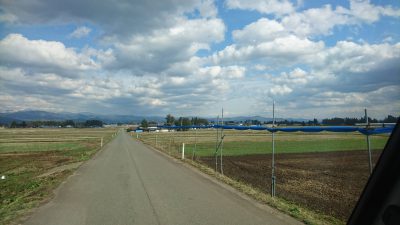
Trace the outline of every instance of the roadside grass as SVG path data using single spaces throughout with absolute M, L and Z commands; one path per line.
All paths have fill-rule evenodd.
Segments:
M 38 206 L 41 201 L 51 196 L 52 192 L 51 191 L 63 181 L 67 176 L 71 174 L 72 170 L 61 171 L 45 177 L 38 178 L 37 176 L 46 171 L 49 165 L 39 163 L 46 161 L 42 158 L 47 156 L 43 156 L 41 157 L 35 157 L 13 158 L 15 157 L 10 158 L 0 157 L 0 170 L 2 174 L 6 170 L 10 171 L 6 175 L 6 179 L 0 181 L 0 194 L 1 198 L 0 217 L 0 224 L 13 224 L 14 220 L 25 213 L 25 212 L 34 207 Z M 6 166 L 13 166 L 12 169 Z
M 52 196 L 52 191 L 67 177 L 75 170 L 73 169 L 62 170 L 52 173 L 46 173 L 61 166 L 90 159 L 100 148 L 100 140 L 102 136 L 104 145 L 112 139 L 116 131 L 115 129 L 5 129 L 0 131 L 0 175 L 4 175 L 6 179 L 0 181 L 0 224 L 17 224 L 17 219 L 21 217 L 33 208 Z M 60 141 L 60 137 L 69 137 L 63 141 Z M 39 139 L 45 142 L 31 142 Z M 77 139 L 81 137 L 91 137 L 84 139 Z
M 29 142 L 25 142 L 23 143 L 0 143 L 0 154 L 3 153 L 8 153 L 29 152 L 51 151 L 67 151 L 65 150 L 73 151 L 77 149 L 82 148 L 82 143 L 76 142 L 35 142 L 31 143 Z

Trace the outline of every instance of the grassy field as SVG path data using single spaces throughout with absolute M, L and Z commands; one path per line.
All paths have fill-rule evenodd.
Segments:
M 322 152 L 357 150 L 361 150 L 366 149 L 366 139 L 364 135 L 357 133 L 330 133 L 326 132 L 309 134 L 300 132 L 294 133 L 278 133 L 275 136 L 275 150 L 277 154 L 282 153 Z M 216 147 L 216 131 L 206 130 L 200 130 L 198 131 L 177 132 L 163 133 L 145 133 L 139 134 L 138 138 L 145 143 L 152 145 L 167 151 L 172 154 L 179 153 L 183 142 L 185 144 L 185 155 L 189 157 L 193 155 L 193 150 L 197 156 L 210 156 L 214 155 Z M 229 156 L 263 154 L 268 154 L 272 152 L 272 143 L 271 134 L 263 131 L 240 131 L 228 130 L 224 132 L 223 154 Z M 372 149 L 378 150 L 383 148 L 387 141 L 388 137 L 387 135 L 370 136 Z
M 94 129 L 0 129 L 0 175 L 7 178 L 0 181 L 0 224 L 12 224 L 15 220 L 26 212 L 51 196 L 52 190 L 60 184 L 82 162 L 90 158 L 100 147 L 102 137 L 104 145 L 111 140 L 117 131 L 116 129 L 109 129 L 98 128 Z

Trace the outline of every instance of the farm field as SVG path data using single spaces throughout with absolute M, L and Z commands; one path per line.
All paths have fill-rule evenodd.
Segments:
M 84 161 L 88 160 L 100 148 L 102 136 L 104 144 L 111 140 L 117 130 L 113 129 L 96 128 L 90 129 L 74 129 L 70 128 L 58 129 L 37 129 L 0 129 L 0 175 L 5 176 L 5 180 L 0 180 L 0 224 L 8 224 L 51 196 L 52 190 L 56 187 Z
M 349 216 L 369 176 L 368 163 L 368 154 L 366 148 L 366 139 L 364 135 L 357 133 L 297 133 L 279 133 L 275 134 L 276 168 L 277 183 L 276 190 L 277 196 L 323 215 L 328 215 L 345 222 Z M 247 184 L 265 193 L 270 193 L 271 181 L 271 155 L 272 149 L 271 134 L 263 131 L 244 131 L 226 130 L 223 148 L 223 165 L 224 175 Z M 192 159 L 214 169 L 215 161 L 216 131 L 208 130 L 161 133 L 155 133 L 131 134 L 136 138 L 165 152 L 176 157 L 181 157 L 181 144 L 185 142 L 185 158 Z M 371 136 L 371 142 L 374 164 L 378 158 L 388 139 L 388 135 Z M 218 168 L 220 162 L 218 157 Z
M 285 153 L 276 155 L 276 195 L 285 199 L 296 203 L 323 214 L 332 216 L 341 220 L 346 221 L 356 203 L 361 192 L 367 181 L 369 175 L 368 160 L 366 151 L 358 150 L 352 151 L 327 152 L 309 153 L 297 153 L 291 154 Z M 246 183 L 256 188 L 265 192 L 270 193 L 271 181 L 271 154 L 258 155 L 228 156 L 223 158 L 224 170 L 224 175 Z M 200 161 L 212 168 L 215 167 L 215 157 L 200 157 Z M 380 151 L 374 151 L 373 158 L 375 162 L 379 158 Z

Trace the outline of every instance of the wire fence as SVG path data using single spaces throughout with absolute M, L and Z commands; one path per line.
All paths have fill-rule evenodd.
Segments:
M 313 133 L 295 132 L 291 133 L 277 132 L 273 143 L 271 137 L 272 133 L 258 130 L 225 130 L 223 134 L 218 129 L 208 128 L 206 129 L 191 129 L 184 131 L 133 133 L 132 136 L 176 158 L 182 158 L 183 144 L 184 144 L 184 157 L 206 165 L 220 173 L 239 181 L 243 182 L 268 194 L 275 192 L 277 196 L 296 203 L 326 215 L 332 216 L 344 221 L 350 214 L 370 174 L 368 152 L 366 148 L 365 135 L 359 132 L 327 132 Z M 370 135 L 371 153 L 371 162 L 373 167 L 379 156 L 389 136 L 388 134 Z M 275 167 L 272 166 L 272 143 L 275 144 Z M 218 150 L 223 142 L 223 154 Z M 275 174 L 275 179 L 271 179 L 271 174 Z M 276 183 L 275 187 L 272 182 Z

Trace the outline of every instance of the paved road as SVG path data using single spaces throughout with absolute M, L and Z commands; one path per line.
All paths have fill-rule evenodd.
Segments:
M 98 154 L 94 158 L 83 165 L 57 190 L 55 198 L 40 208 L 27 220 L 24 224 L 46 224 L 57 225 L 92 224 L 96 225 L 163 224 L 185 225 L 194 224 L 241 224 L 271 224 L 275 225 L 300 223 L 289 217 L 267 207 L 260 207 L 256 204 L 243 198 L 209 178 L 185 166 L 180 162 L 169 158 L 151 149 L 136 141 L 126 133 L 122 132 Z

